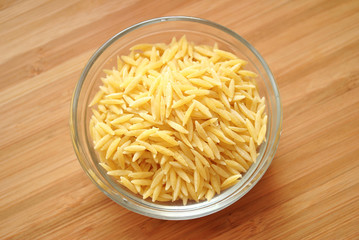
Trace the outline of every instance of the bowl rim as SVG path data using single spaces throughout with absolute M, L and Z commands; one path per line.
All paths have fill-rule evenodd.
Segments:
M 202 18 L 187 16 L 165 16 L 142 21 L 124 29 L 113 36 L 97 49 L 86 64 L 81 74 L 78 82 L 73 93 L 70 109 L 70 128 L 71 138 L 74 150 L 81 166 L 92 182 L 106 195 L 115 202 L 125 208 L 136 213 L 150 217 L 159 219 L 172 220 L 185 220 L 198 218 L 212 214 L 221 210 L 231 205 L 242 197 L 255 186 L 265 173 L 270 165 L 277 150 L 282 129 L 282 123 L 283 117 L 281 100 L 278 86 L 270 69 L 266 62 L 256 49 L 246 40 L 238 34 L 230 29 L 219 24 Z M 220 30 L 230 35 L 243 44 L 249 49 L 260 62 L 270 82 L 273 89 L 275 99 L 274 104 L 278 110 L 277 116 L 278 120 L 275 125 L 273 131 L 277 132 L 273 141 L 271 154 L 265 164 L 261 169 L 262 171 L 254 181 L 252 174 L 248 180 L 253 180 L 249 186 L 244 190 L 240 197 L 227 200 L 224 204 L 215 208 L 212 207 L 209 211 L 192 211 L 196 214 L 188 214 L 180 217 L 163 215 L 158 212 L 156 214 L 147 212 L 129 204 L 124 204 L 120 202 L 100 185 L 88 171 L 88 170 L 83 160 L 82 147 L 78 138 L 77 114 L 79 97 L 85 80 L 91 68 L 100 55 L 118 39 L 135 30 L 145 26 L 168 21 L 180 21 L 200 23 Z

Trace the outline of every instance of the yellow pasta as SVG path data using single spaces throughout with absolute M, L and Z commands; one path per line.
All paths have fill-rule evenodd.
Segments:
M 218 46 L 196 45 L 183 36 L 177 41 L 174 37 L 170 44 L 159 43 L 155 44 L 144 43 L 133 46 L 130 54 L 117 57 L 117 65 L 111 70 L 104 70 L 106 77 L 102 78 L 102 84 L 89 105 L 92 109 L 92 115 L 89 122 L 90 134 L 99 157 L 101 165 L 109 175 L 134 194 L 139 194 L 144 199 L 163 202 L 181 200 L 184 205 L 189 201 L 210 201 L 215 195 L 239 182 L 242 176 L 257 159 L 259 146 L 266 140 L 267 118 L 264 98 L 260 96 L 255 80 L 257 74 L 243 67 L 248 63 L 232 53 L 218 48 Z
M 124 150 L 128 152 L 135 152 L 142 151 L 146 149 L 144 146 L 136 145 L 130 145 L 132 146 L 125 147 Z

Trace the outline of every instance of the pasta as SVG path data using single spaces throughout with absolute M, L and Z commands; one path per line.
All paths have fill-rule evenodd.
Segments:
M 118 57 L 116 66 L 111 70 L 105 70 L 106 77 L 102 78 L 103 84 L 93 98 L 89 105 L 93 113 L 90 119 L 89 127 L 94 146 L 101 160 L 100 164 L 107 173 L 130 191 L 152 201 L 171 201 L 182 200 L 184 205 L 190 200 L 198 201 L 205 200 L 210 201 L 215 195 L 239 182 L 250 166 L 257 160 L 257 147 L 265 141 L 267 118 L 265 110 L 265 97 L 260 97 L 255 80 L 256 74 L 244 68 L 246 61 L 240 59 L 232 53 L 219 49 L 218 46 L 196 45 L 183 37 L 177 41 L 174 37 L 170 44 L 139 44 L 132 47 L 129 55 Z

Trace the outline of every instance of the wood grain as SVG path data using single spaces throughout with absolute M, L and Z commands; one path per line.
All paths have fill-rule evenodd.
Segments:
M 4 1 L 0 3 L 0 74 L 0 239 L 359 239 L 359 20 L 359 1 L 337 1 L 315 0 L 291 1 L 237 1 L 233 0 L 217 1 L 160 1 L 106 1 L 102 0 L 84 1 L 41 0 Z M 274 73 L 280 89 L 284 112 L 283 131 L 278 151 L 271 166 L 263 178 L 247 195 L 231 206 L 210 216 L 188 221 L 166 221 L 148 218 L 131 212 L 114 203 L 92 184 L 79 165 L 72 148 L 68 126 L 71 95 L 82 69 L 93 52 L 110 37 L 124 28 L 146 19 L 169 15 L 187 15 L 201 17 L 217 22 L 234 30 L 253 44 L 266 60 Z

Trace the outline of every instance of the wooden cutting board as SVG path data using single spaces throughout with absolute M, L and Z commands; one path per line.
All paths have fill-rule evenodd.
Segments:
M 1 0 L 0 6 L 0 239 L 359 239 L 359 13 L 359 0 L 329 1 L 325 0 L 281 1 L 258 0 L 254 1 L 201 1 L 197 0 L 181 1 L 103 1 L 69 1 L 57 0 L 17 1 Z M 167 221 L 148 218 L 128 211 L 109 199 L 92 184 L 79 165 L 73 151 L 69 133 L 69 111 L 71 94 L 85 64 L 94 51 L 114 34 L 131 25 L 146 19 L 169 15 L 187 15 L 205 18 L 231 28 L 249 41 L 265 58 L 276 78 L 282 98 L 284 114 L 283 131 L 278 151 L 272 164 L 260 182 L 244 197 L 226 209 L 212 215 L 198 219 L 185 221 Z

